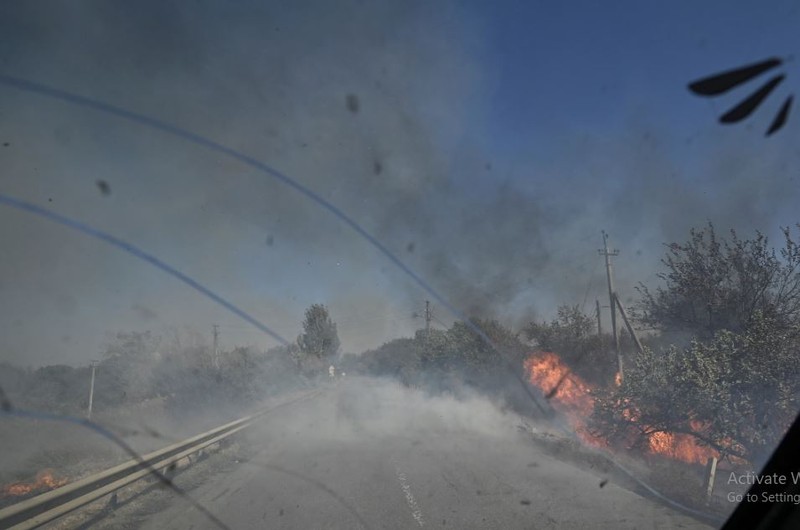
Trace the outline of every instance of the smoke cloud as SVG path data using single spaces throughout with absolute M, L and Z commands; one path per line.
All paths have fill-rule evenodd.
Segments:
M 581 130 L 587 119 L 565 106 L 560 127 L 543 124 L 537 136 L 505 148 L 489 136 L 498 71 L 490 51 L 493 36 L 477 12 L 448 3 L 350 1 L 336 4 L 314 0 L 296 4 L 200 1 L 190 7 L 178 2 L 86 2 L 79 5 L 14 3 L 0 6 L 0 70 L 148 115 L 208 137 L 277 167 L 348 213 L 463 312 L 477 317 L 495 316 L 512 325 L 551 314 L 558 303 L 589 303 L 604 293 L 599 230 L 605 228 L 622 252 L 615 265 L 620 292 L 630 297 L 638 281 L 653 282 L 664 242 L 685 238 L 688 228 L 713 220 L 718 227 L 775 232 L 778 226 L 792 223 L 797 154 L 789 150 L 796 126 L 767 144 L 754 145 L 747 131 L 723 137 L 713 124 L 691 135 L 661 121 L 646 93 L 610 110 L 616 117 L 609 127 Z M 147 128 L 2 86 L 0 90 L 0 163 L 3 191 L 78 218 L 132 242 L 214 288 L 285 336 L 296 336 L 304 307 L 319 301 L 330 305 L 346 349 L 359 351 L 420 326 L 411 313 L 421 309 L 425 294 L 347 227 L 292 190 L 247 167 Z M 4 358 L 19 363 L 85 362 L 96 356 L 106 332 L 119 329 L 189 326 L 208 334 L 212 321 L 222 323 L 223 341 L 272 344 L 173 281 L 110 248 L 13 211 L 0 210 L 0 239 L 9 257 L 0 263 Z M 669 105 L 682 98 L 684 78 L 676 78 Z M 588 98 L 604 90 L 600 80 L 583 88 Z M 642 79 L 634 61 L 626 87 Z

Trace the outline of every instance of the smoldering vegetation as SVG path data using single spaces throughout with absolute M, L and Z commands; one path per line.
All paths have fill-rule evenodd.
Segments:
M 212 347 L 195 336 L 176 333 L 166 337 L 146 332 L 124 332 L 109 337 L 105 350 L 96 366 L 91 420 L 110 431 L 139 453 L 151 451 L 242 416 L 272 396 L 307 387 L 310 383 L 301 373 L 285 348 L 276 348 L 267 352 L 251 347 L 239 347 L 214 353 Z M 82 426 L 54 420 L 6 417 L 3 421 L 0 445 L 0 482 L 6 484 L 17 480 L 30 479 L 38 470 L 51 469 L 71 481 L 130 458 L 126 451 L 98 433 Z M 0 384 L 13 408 L 75 418 L 86 418 L 91 384 L 91 368 L 56 365 L 27 370 L 4 362 L 0 369 Z

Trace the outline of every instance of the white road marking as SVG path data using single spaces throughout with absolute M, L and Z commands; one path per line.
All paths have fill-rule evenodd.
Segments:
M 407 476 L 396 463 L 395 466 L 395 471 L 408 505 L 411 511 L 412 517 L 416 520 L 420 527 L 424 527 L 424 522 L 422 513 L 411 491 L 411 488 L 407 481 Z

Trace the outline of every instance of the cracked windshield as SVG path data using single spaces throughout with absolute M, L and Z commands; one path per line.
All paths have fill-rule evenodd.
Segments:
M 103 529 L 295 528 L 718 529 L 742 511 L 800 505 L 800 474 L 763 471 L 800 411 L 800 224 L 798 182 L 800 122 L 792 113 L 800 6 L 795 2 L 527 2 L 343 0 L 52 1 L 8 0 L 0 9 L 0 528 Z

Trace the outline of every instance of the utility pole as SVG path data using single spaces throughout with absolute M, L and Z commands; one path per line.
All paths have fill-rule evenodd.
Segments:
M 616 301 L 613 280 L 611 257 L 619 255 L 619 251 L 616 249 L 609 251 L 608 244 L 608 234 L 602 230 L 604 248 L 599 250 L 599 254 L 605 257 L 605 263 L 607 275 L 609 298 L 609 302 L 611 314 L 611 324 L 614 347 L 618 362 L 618 368 L 621 380 L 623 376 L 623 366 L 619 343 L 619 338 L 617 330 L 616 315 Z
M 218 347 L 219 327 L 217 324 L 213 324 L 213 363 L 215 368 L 219 369 L 219 352 Z
M 615 292 L 615 298 L 621 315 L 629 333 L 639 353 L 643 353 L 643 347 L 635 331 L 624 307 L 624 306 L 619 298 Z
M 423 340 L 423 350 L 424 362 L 428 361 L 430 354 L 430 329 L 432 318 L 432 313 L 429 299 L 427 300 L 425 302 L 425 310 L 424 314 L 425 322 L 425 330 Z
M 596 299 L 596 310 L 597 330 L 598 336 L 602 336 L 601 314 L 601 312 L 599 300 Z
M 427 336 L 430 330 L 431 321 L 432 319 L 432 315 L 430 307 L 430 301 L 426 299 L 425 304 L 426 304 L 425 309 L 425 324 L 426 336 Z
M 93 404 L 93 398 L 95 382 L 95 376 L 96 368 L 99 362 L 100 361 L 94 360 L 90 362 L 91 370 L 91 378 L 89 396 L 87 414 L 87 419 L 91 419 Z

